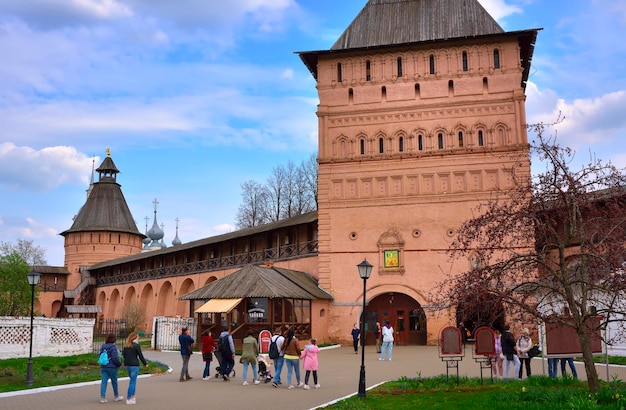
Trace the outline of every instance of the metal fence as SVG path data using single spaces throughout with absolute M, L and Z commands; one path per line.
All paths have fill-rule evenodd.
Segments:
M 154 318 L 153 323 L 152 348 L 162 350 L 179 350 L 180 346 L 178 338 L 181 328 L 185 326 L 189 329 L 191 335 L 195 338 L 197 334 L 197 323 L 196 319 L 188 317 L 187 318 L 158 316 Z
M 122 319 L 112 319 L 100 318 L 95 322 L 93 333 L 93 352 L 99 355 L 102 344 L 103 345 L 108 334 L 114 334 L 116 338 L 116 344 L 120 349 L 125 342 L 125 338 L 127 337 L 126 322 Z

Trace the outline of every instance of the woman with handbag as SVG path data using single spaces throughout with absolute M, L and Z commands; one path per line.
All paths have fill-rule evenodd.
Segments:
M 202 357 L 205 364 L 202 380 L 208 380 L 211 378 L 210 373 L 210 367 L 213 357 L 213 351 L 218 347 L 215 341 L 211 335 L 208 331 L 202 338 Z

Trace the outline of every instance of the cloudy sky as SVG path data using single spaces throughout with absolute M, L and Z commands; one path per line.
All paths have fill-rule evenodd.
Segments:
M 264 183 L 274 166 L 301 162 L 316 152 L 317 130 L 315 81 L 294 52 L 328 49 L 365 4 L 367 0 L 239 0 L 225 1 L 177 0 L 0 0 L 0 185 L 0 241 L 32 240 L 45 249 L 49 265 L 63 265 L 63 238 L 58 234 L 71 226 L 73 217 L 84 202 L 93 162 L 99 166 L 108 147 L 120 173 L 118 180 L 141 233 L 145 231 L 146 217 L 152 225 L 153 199 L 158 198 L 158 220 L 165 225 L 165 243 L 173 240 L 178 217 L 180 239 L 185 242 L 233 230 L 243 182 L 253 180 Z M 560 111 L 565 118 L 558 128 L 559 142 L 575 149 L 582 160 L 591 154 L 625 168 L 626 162 L 626 0 L 479 0 L 506 31 L 540 28 L 527 93 L 528 122 L 553 122 Z

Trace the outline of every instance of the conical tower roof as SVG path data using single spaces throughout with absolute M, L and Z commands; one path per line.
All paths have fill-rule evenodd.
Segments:
M 86 202 L 75 217 L 71 228 L 61 233 L 64 236 L 69 233 L 82 231 L 101 231 L 124 232 L 135 234 L 143 236 L 139 231 L 134 220 L 121 190 L 121 186 L 116 181 L 116 177 L 119 171 L 110 156 L 110 152 L 107 149 L 107 156 L 102 163 L 96 170 L 99 175 L 99 181 L 94 184 Z

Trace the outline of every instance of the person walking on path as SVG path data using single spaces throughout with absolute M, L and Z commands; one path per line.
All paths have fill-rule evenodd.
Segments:
M 376 322 L 374 333 L 376 344 L 376 351 L 377 353 L 381 353 L 382 335 L 382 326 L 381 328 L 380 322 Z
M 492 363 L 492 369 L 493 375 L 499 378 L 503 378 L 503 362 L 504 358 L 502 350 L 501 339 L 501 332 L 496 329 L 495 332 L 494 344 L 495 356 L 493 356 L 491 361 Z
M 213 355 L 213 351 L 218 347 L 210 332 L 207 332 L 202 338 L 202 354 L 205 365 L 203 373 L 202 380 L 211 380 L 210 372 L 210 368 L 212 361 Z
M 254 335 L 254 331 L 250 330 L 247 335 L 243 340 L 243 351 L 239 362 L 243 364 L 243 372 L 242 377 L 244 386 L 248 385 L 247 376 L 248 367 L 251 366 L 253 373 L 253 384 L 259 384 L 257 366 L 257 357 L 259 353 L 259 346 L 257 341 Z
M 233 339 L 228 330 L 229 329 L 224 329 L 220 334 L 219 339 L 224 342 L 218 342 L 218 346 L 220 346 L 220 351 L 222 360 L 221 363 L 221 373 L 224 381 L 230 381 L 229 375 L 232 371 L 234 367 L 235 352 L 235 348 Z
M 107 365 L 101 365 L 101 376 L 100 399 L 100 403 L 107 403 L 106 395 L 107 383 L 110 378 L 114 396 L 114 401 L 122 401 L 124 397 L 119 395 L 118 386 L 118 369 L 122 366 L 122 362 L 120 360 L 117 347 L 115 343 L 117 339 L 113 333 L 109 333 L 106 337 L 105 342 L 101 348 L 100 353 L 106 351 L 108 355 L 109 361 Z
M 275 341 L 279 352 L 279 357 L 275 359 L 272 359 L 274 363 L 275 373 L 274 378 L 272 383 L 273 387 L 277 388 L 282 383 L 281 378 L 281 374 L 284 363 L 284 351 L 283 347 L 285 343 L 285 338 L 281 335 L 280 331 L 277 327 L 274 334 L 270 340 L 270 343 Z
M 532 348 L 533 344 L 527 328 L 522 328 L 522 334 L 519 338 L 516 344 L 520 362 L 520 366 L 518 374 L 518 378 L 522 380 L 523 366 L 521 365 L 525 365 L 527 378 L 531 376 L 530 358 L 528 355 L 528 351 Z
M 360 330 L 357 323 L 355 323 L 351 332 L 351 334 L 353 341 L 353 346 L 355 354 L 359 353 L 358 352 L 358 347 L 360 336 Z
M 378 360 L 385 360 L 385 356 L 388 351 L 388 360 L 390 361 L 392 360 L 392 356 L 394 337 L 394 330 L 389 321 L 387 320 L 384 325 L 382 329 L 382 341 L 381 356 Z
M 558 377 L 557 376 L 557 367 L 559 360 L 559 358 L 548 358 L 548 373 L 549 377 L 554 378 Z
M 576 368 L 574 364 L 574 361 L 572 357 L 567 357 L 569 358 L 560 358 L 561 373 L 563 377 L 565 376 L 566 372 L 566 362 L 570 367 L 572 374 L 573 379 L 578 379 L 577 374 Z M 555 378 L 556 376 L 556 363 L 555 365 L 555 370 L 554 368 Z
M 509 374 L 510 364 L 513 363 L 514 365 L 514 377 L 517 378 L 519 374 L 520 368 L 520 361 L 517 355 L 516 344 L 514 336 L 510 331 L 510 325 L 505 325 L 503 331 L 501 338 L 502 350 L 505 357 L 504 362 L 504 377 L 509 379 Z
M 136 404 L 136 384 L 139 371 L 139 362 L 141 361 L 146 368 L 149 365 L 143 355 L 141 347 L 138 342 L 139 340 L 139 336 L 137 332 L 131 332 L 127 338 L 123 350 L 124 365 L 130 379 L 127 394 L 126 404 Z
M 182 367 L 179 381 L 182 382 L 192 379 L 192 378 L 189 374 L 188 368 L 189 360 L 191 356 L 192 352 L 192 346 L 195 341 L 194 340 L 189 333 L 189 329 L 185 326 L 181 328 L 181 333 L 179 336 L 180 349 L 183 365 L 182 363 Z
M 289 330 L 287 338 L 285 342 L 286 346 L 284 356 L 287 367 L 287 374 L 288 388 L 293 390 L 294 386 L 292 383 L 292 375 L 295 370 L 296 383 L 297 387 L 303 387 L 304 384 L 300 381 L 300 363 L 299 363 L 301 352 L 299 341 L 295 335 L 295 328 L 291 327 Z
M 300 358 L 303 362 L 303 368 L 306 372 L 303 386 L 306 391 L 310 389 L 308 382 L 312 371 L 314 384 L 316 389 L 320 388 L 320 385 L 318 381 L 318 353 L 321 351 L 317 345 L 317 340 L 313 337 L 310 342 L 301 353 Z

